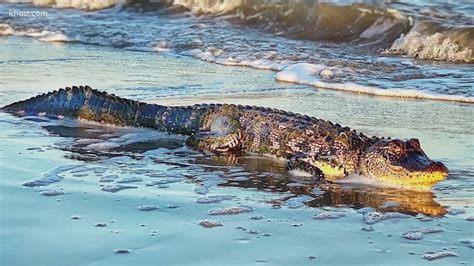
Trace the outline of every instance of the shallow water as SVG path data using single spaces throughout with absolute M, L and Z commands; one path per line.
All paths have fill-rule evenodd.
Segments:
M 305 86 L 275 82 L 274 72 L 216 65 L 172 54 L 156 54 L 77 44 L 52 44 L 19 37 L 0 38 L 1 105 L 66 85 L 85 84 L 134 99 L 165 104 L 189 104 L 201 102 L 221 102 L 263 105 L 312 115 L 348 126 L 364 133 L 403 138 L 418 137 L 426 153 L 433 159 L 443 161 L 451 171 L 449 178 L 436 186 L 432 192 L 418 192 L 376 187 L 356 181 L 343 184 L 323 184 L 287 173 L 282 162 L 256 157 L 235 158 L 207 156 L 184 147 L 182 138 L 141 129 L 105 127 L 66 120 L 43 120 L 0 114 L 1 140 L 0 218 L 1 262 L 7 265 L 79 265 L 118 265 L 155 263 L 170 264 L 266 264 L 270 265 L 309 264 L 351 264 L 355 261 L 365 264 L 410 265 L 454 265 L 472 263 L 472 226 L 474 186 L 472 104 L 386 98 L 315 89 Z M 209 211 L 239 206 L 252 211 L 233 215 L 210 215 Z M 459 256 L 429 261 L 423 258 L 427 253 L 443 251 L 454 252 Z M 224 226 L 205 228 L 198 224 L 205 219 L 220 221 Z M 419 240 L 406 240 L 405 233 L 417 236 Z M 130 250 L 129 254 L 116 254 L 115 250 Z M 435 228 L 436 233 L 424 233 L 426 228 Z M 47 186 L 25 187 L 48 182 Z M 371 213 L 374 209 L 385 214 Z
M 309 79 L 301 74 L 308 68 L 280 76 L 281 80 L 313 85 L 317 87 L 396 97 L 415 97 L 451 101 L 474 102 L 472 82 L 474 78 L 472 64 L 474 56 L 474 30 L 470 24 L 474 8 L 470 4 L 462 5 L 464 12 L 457 12 L 449 2 L 444 10 L 452 15 L 444 18 L 426 6 L 426 15 L 418 15 L 424 3 L 417 3 L 413 6 L 409 3 L 370 5 L 332 5 L 305 10 L 304 3 L 312 6 L 311 1 L 298 2 L 292 6 L 291 1 L 273 11 L 279 14 L 294 11 L 295 20 L 268 22 L 266 1 L 262 0 L 263 6 L 256 5 L 264 13 L 257 16 L 247 5 L 253 2 L 242 1 L 242 6 L 229 13 L 218 12 L 219 1 L 204 1 L 215 8 L 207 9 L 204 3 L 202 7 L 195 1 L 179 1 L 182 5 L 175 5 L 172 12 L 164 6 L 151 8 L 133 5 L 118 5 L 112 8 L 86 13 L 82 10 L 50 8 L 40 8 L 28 5 L 10 4 L 0 5 L 0 35 L 12 35 L 29 36 L 45 42 L 70 42 L 113 47 L 129 50 L 162 53 L 170 52 L 193 57 L 209 62 L 226 65 L 235 65 L 286 72 L 287 68 L 297 64 L 305 63 L 318 66 Z M 47 12 L 48 16 L 30 18 L 9 15 L 10 10 L 23 11 L 39 10 Z M 453 64 L 418 61 L 390 55 L 402 53 L 411 57 L 458 62 Z M 299 12 L 309 12 L 313 19 L 307 19 L 308 27 L 300 17 Z M 312 38 L 325 30 L 330 37 Z M 223 1 L 221 6 L 232 7 L 232 1 Z M 294 34 L 300 34 L 303 29 L 303 38 L 294 38 Z M 194 11 L 194 13 L 179 7 L 183 5 Z M 352 25 L 354 20 L 360 21 L 363 25 Z M 348 19 L 343 16 L 347 12 L 354 15 L 347 15 Z M 326 30 L 334 25 L 339 28 Z M 138 71 L 137 75 L 145 75 Z M 333 22 L 340 20 L 340 24 Z

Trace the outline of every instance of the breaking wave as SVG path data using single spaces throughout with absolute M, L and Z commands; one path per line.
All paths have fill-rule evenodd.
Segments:
M 230 15 L 239 22 L 248 25 L 253 25 L 266 31 L 270 31 L 278 35 L 283 35 L 298 39 L 321 40 L 336 42 L 342 42 L 356 40 L 369 40 L 374 41 L 387 40 L 392 41 L 402 33 L 408 31 L 410 24 L 410 19 L 394 9 L 379 7 L 358 3 L 347 5 L 342 5 L 326 3 L 321 3 L 317 1 L 275 1 L 269 0 L 237 1 L 233 0 L 215 1 L 176 0 L 173 4 L 183 6 L 197 14 L 223 14 Z
M 454 11 L 446 11 L 433 7 L 420 7 L 410 8 L 406 5 L 394 3 L 382 3 L 370 1 L 306 1 L 266 0 L 155 0 L 7 0 L 7 2 L 22 3 L 29 3 L 36 6 L 60 8 L 72 8 L 91 11 L 117 7 L 122 10 L 132 9 L 140 11 L 155 11 L 166 14 L 182 13 L 191 11 L 198 16 L 209 16 L 254 28 L 277 35 L 297 39 L 313 40 L 337 43 L 346 42 L 362 44 L 369 47 L 373 50 L 384 50 L 383 54 L 400 55 L 423 59 L 467 63 L 472 63 L 474 59 L 474 29 L 472 25 L 472 17 L 468 8 L 468 14 L 459 14 Z M 463 25 L 455 26 L 446 26 L 456 20 Z M 414 21 L 418 21 L 413 27 Z
M 474 26 L 446 26 L 436 22 L 428 21 L 421 21 L 416 24 L 407 35 L 402 34 L 392 45 L 392 46 L 383 53 L 388 54 L 398 54 L 416 58 L 432 60 L 441 60 L 455 62 L 459 62 L 474 63 Z
M 335 42 L 343 42 L 356 40 L 367 42 L 391 42 L 400 36 L 400 34 L 408 31 L 411 23 L 410 18 L 393 9 L 357 3 L 349 5 L 342 5 L 309 1 L 242 0 L 209 0 L 205 1 L 191 0 L 172 0 L 158 1 L 124 0 L 32 0 L 27 2 L 37 6 L 46 6 L 58 8 L 72 8 L 90 11 L 108 8 L 115 6 L 121 6 L 148 10 L 152 7 L 166 12 L 190 11 L 198 15 L 224 16 L 228 20 L 258 28 L 262 30 L 297 39 L 320 40 Z

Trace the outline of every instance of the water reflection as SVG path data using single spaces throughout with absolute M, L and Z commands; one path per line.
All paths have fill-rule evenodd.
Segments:
M 113 128 L 54 125 L 48 125 L 42 127 L 52 134 L 63 137 L 76 139 L 75 141 L 58 143 L 58 147 L 67 152 L 67 158 L 85 161 L 98 161 L 112 157 L 126 155 L 138 160 L 144 158 L 144 152 L 161 148 L 168 149 L 163 158 L 153 158 L 154 163 L 167 164 L 183 168 L 196 167 L 202 170 L 195 175 L 205 172 L 218 175 L 223 181 L 219 186 L 250 188 L 270 192 L 290 192 L 291 194 L 271 203 L 280 205 L 285 204 L 285 200 L 300 195 L 310 195 L 313 199 L 304 203 L 311 207 L 348 207 L 358 209 L 364 207 L 371 207 L 383 212 L 393 211 L 411 214 L 423 214 L 433 216 L 443 216 L 447 209 L 435 201 L 435 195 L 430 191 L 413 191 L 390 188 L 372 187 L 360 184 L 338 184 L 323 182 L 310 177 L 292 175 L 286 170 L 285 163 L 280 160 L 258 156 L 245 156 L 241 154 L 225 156 L 217 156 L 198 152 L 191 150 L 183 149 L 184 144 L 182 140 L 171 138 L 148 141 L 135 142 L 103 150 L 90 148 L 89 143 L 107 142 L 124 134 L 121 129 Z M 200 182 L 199 178 L 193 178 L 191 174 L 191 180 L 196 183 Z
M 446 208 L 436 202 L 434 193 L 430 191 L 418 191 L 404 190 L 396 188 L 391 188 L 371 187 L 363 184 L 359 185 L 355 184 L 348 185 L 322 182 L 310 178 L 291 175 L 286 171 L 283 163 L 272 159 L 253 157 L 236 157 L 224 158 L 220 157 L 214 157 L 214 160 L 221 164 L 230 162 L 234 165 L 240 165 L 248 171 L 257 173 L 254 178 L 250 178 L 244 181 L 234 181 L 223 184 L 226 186 L 234 186 L 246 188 L 255 188 L 260 190 L 271 191 L 284 192 L 288 191 L 298 195 L 309 195 L 316 198 L 306 203 L 310 207 L 322 207 L 329 206 L 358 208 L 367 207 L 372 207 L 382 212 L 393 211 L 411 214 L 416 214 L 420 213 L 432 216 L 443 216 L 446 212 Z

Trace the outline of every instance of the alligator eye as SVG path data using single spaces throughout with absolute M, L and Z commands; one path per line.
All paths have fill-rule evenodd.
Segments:
M 391 149 L 400 149 L 399 145 L 396 145 L 398 144 L 391 142 L 393 143 L 389 143 L 388 147 Z
M 413 138 L 408 141 L 408 142 L 410 145 L 411 146 L 416 149 L 419 149 L 420 147 L 420 143 L 418 139 Z

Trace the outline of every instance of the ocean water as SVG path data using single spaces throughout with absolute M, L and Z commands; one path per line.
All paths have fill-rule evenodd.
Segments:
M 0 6 L 0 35 L 12 35 L 29 36 L 45 42 L 79 43 L 113 47 L 129 50 L 159 53 L 170 52 L 194 57 L 209 62 L 225 65 L 235 65 L 276 71 L 279 80 L 312 85 L 323 88 L 394 97 L 426 98 L 451 101 L 473 102 L 473 69 L 470 63 L 474 62 L 474 29 L 472 25 L 474 10 L 473 5 L 440 2 L 438 8 L 427 6 L 424 2 L 378 3 L 322 3 L 311 1 L 261 1 L 136 1 L 32 1 L 34 5 L 4 4 Z M 31 10 L 47 11 L 47 16 L 25 17 L 18 15 Z M 457 63 L 449 65 L 405 59 L 415 58 Z M 93 5 L 103 2 L 104 6 L 89 7 L 87 3 Z M 77 9 L 64 9 L 59 7 L 72 7 Z M 85 13 L 83 9 L 96 11 Z
M 411 191 L 381 186 L 354 176 L 339 184 L 322 184 L 295 173 L 288 173 L 283 163 L 273 159 L 249 156 L 244 158 L 210 156 L 185 148 L 182 137 L 136 128 L 120 128 L 67 120 L 53 120 L 31 117 L 19 118 L 0 112 L 0 265 L 184 265 L 354 265 L 455 265 L 473 264 L 474 166 L 472 65 L 448 60 L 424 61 L 381 54 L 384 45 L 390 48 L 398 33 L 371 48 L 350 36 L 330 42 L 297 37 L 286 31 L 276 37 L 277 29 L 288 30 L 276 21 L 273 28 L 261 29 L 257 22 L 250 26 L 224 12 L 228 5 L 194 8 L 193 13 L 175 6 L 126 5 L 116 1 L 100 2 L 113 7 L 91 6 L 96 1 L 33 1 L 37 5 L 59 5 L 54 8 L 12 4 L 0 4 L 0 15 L 3 33 L 0 39 L 0 105 L 66 86 L 86 84 L 131 99 L 171 105 L 217 102 L 267 106 L 323 118 L 371 135 L 420 139 L 422 147 L 432 159 L 444 162 L 450 170 L 450 176 L 430 191 Z M 442 9 L 427 2 L 408 5 L 403 3 L 387 4 L 407 16 L 422 15 L 442 24 L 449 20 L 469 29 L 470 5 L 454 10 L 450 2 Z M 11 8 L 22 10 L 48 10 L 48 18 L 11 18 L 6 13 Z M 301 60 L 289 60 L 286 56 L 300 48 L 307 49 Z M 211 228 L 200 226 L 206 219 L 222 225 Z M 317 82 L 338 87 L 330 91 Z M 343 86 L 363 89 L 346 91 L 340 90 Z M 229 53 L 241 58 L 237 61 L 228 59 Z M 378 97 L 378 90 L 393 92 Z M 430 260 L 437 253 L 448 257 Z M 240 214 L 211 215 L 232 211 Z M 56 7 L 72 7 L 80 9 L 60 9 Z M 99 10 L 87 13 L 81 9 Z
M 0 211 L 1 261 L 6 265 L 58 265 L 201 264 L 309 265 L 313 263 L 347 265 L 357 261 L 362 264 L 417 265 L 472 263 L 472 225 L 473 207 L 472 108 L 471 104 L 372 97 L 325 90 L 275 81 L 273 72 L 210 64 L 187 57 L 138 52 L 77 44 L 50 44 L 22 37 L 10 37 L 1 39 L 2 93 L 0 103 L 4 104 L 67 84 L 88 84 L 129 98 L 165 104 L 189 104 L 201 102 L 225 102 L 264 105 L 308 114 L 332 120 L 370 134 L 420 138 L 425 151 L 434 159 L 444 161 L 453 174 L 430 192 L 419 192 L 380 187 L 351 180 L 344 184 L 324 185 L 286 171 L 282 162 L 261 158 L 229 158 L 209 157 L 184 147 L 182 138 L 142 129 L 108 127 L 65 120 L 41 120 L 1 114 L 1 150 Z M 210 216 L 208 212 L 219 208 L 249 206 L 253 211 L 234 215 Z M 371 220 L 364 221 L 364 212 L 398 213 L 373 224 Z M 402 234 L 429 228 L 440 232 L 423 235 L 421 240 L 407 240 Z M 458 256 L 429 261 L 422 256 L 443 250 Z M 224 226 L 204 228 L 197 224 L 204 219 L 220 221 Z M 114 254 L 117 249 L 129 250 L 130 254 Z M 160 207 L 150 211 L 140 211 L 140 207 Z M 96 223 L 105 223 L 106 227 L 96 227 Z

